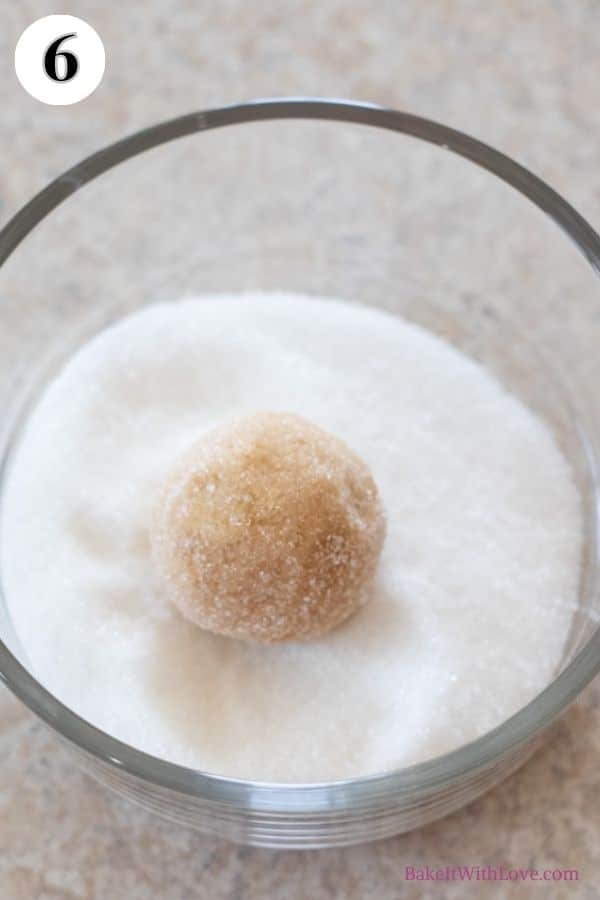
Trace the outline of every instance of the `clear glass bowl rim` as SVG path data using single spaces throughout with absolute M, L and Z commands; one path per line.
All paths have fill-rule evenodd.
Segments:
M 527 742 L 551 723 L 600 671 L 600 626 L 566 668 L 533 700 L 497 728 L 447 754 L 407 768 L 341 781 L 305 784 L 269 783 L 235 779 L 194 770 L 152 756 L 121 742 L 82 719 L 46 690 L 0 640 L 0 680 L 32 711 L 69 742 L 103 763 L 153 785 L 203 800 L 223 802 L 242 811 L 262 809 L 309 814 L 348 810 L 393 795 L 397 797 L 437 791 L 465 776 L 483 770 Z M 141 130 L 96 152 L 62 174 L 29 201 L 0 232 L 0 267 L 25 238 L 51 211 L 88 182 L 121 162 L 169 141 L 201 131 L 237 124 L 269 120 L 300 119 L 353 123 L 399 132 L 456 153 L 500 178 L 548 215 L 575 245 L 596 272 L 600 275 L 600 236 L 559 194 L 521 165 L 495 149 L 459 131 L 421 117 L 372 104 L 336 99 L 296 97 L 257 100 L 193 113 Z

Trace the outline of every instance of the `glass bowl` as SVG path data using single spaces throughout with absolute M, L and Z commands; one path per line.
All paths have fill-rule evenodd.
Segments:
M 371 840 L 408 830 L 456 810 L 508 775 L 540 744 L 548 727 L 600 669 L 598 565 L 598 492 L 599 418 L 594 386 L 598 383 L 600 320 L 595 273 L 600 267 L 600 240 L 587 223 L 552 189 L 505 155 L 459 132 L 417 117 L 367 104 L 298 98 L 260 101 L 196 113 L 146 129 L 87 158 L 43 189 L 0 232 L 0 389 L 2 474 L 28 409 L 54 369 L 90 334 L 138 306 L 190 292 L 274 289 L 331 295 L 378 306 L 425 325 L 483 362 L 549 422 L 573 467 L 585 504 L 585 547 L 578 604 L 559 671 L 544 691 L 499 727 L 453 752 L 409 768 L 351 780 L 316 784 L 274 784 L 235 780 L 188 769 L 148 755 L 111 737 L 69 710 L 30 673 L 0 596 L 0 673 L 6 686 L 61 737 L 88 772 L 121 794 L 170 819 L 238 842 L 271 847 L 324 847 Z

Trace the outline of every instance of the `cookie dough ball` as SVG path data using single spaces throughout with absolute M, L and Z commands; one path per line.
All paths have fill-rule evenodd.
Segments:
M 375 484 L 367 466 L 344 443 L 304 419 L 290 414 L 261 413 L 244 417 L 205 434 L 180 461 L 163 488 L 156 510 L 151 537 L 156 570 L 167 594 L 187 619 L 213 632 L 241 639 L 269 642 L 304 639 L 321 635 L 348 618 L 366 600 L 368 584 L 376 567 L 384 538 L 384 517 Z

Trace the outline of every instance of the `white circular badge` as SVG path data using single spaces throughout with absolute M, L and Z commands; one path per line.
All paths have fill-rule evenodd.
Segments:
M 51 15 L 39 19 L 25 29 L 18 41 L 15 51 L 15 70 L 20 83 L 31 96 L 49 105 L 71 105 L 89 96 L 101 81 L 105 66 L 105 53 L 102 41 L 96 31 L 83 20 L 71 15 Z

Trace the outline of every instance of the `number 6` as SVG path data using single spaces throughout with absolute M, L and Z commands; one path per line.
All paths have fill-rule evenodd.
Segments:
M 75 54 L 69 51 L 64 51 L 58 52 L 60 46 L 63 41 L 78 36 L 73 32 L 60 37 L 52 43 L 45 52 L 43 66 L 48 77 L 55 81 L 64 82 L 71 80 L 76 74 L 79 68 L 79 63 Z M 57 72 L 56 63 L 58 57 L 63 57 L 65 64 L 65 70 L 61 78 Z

